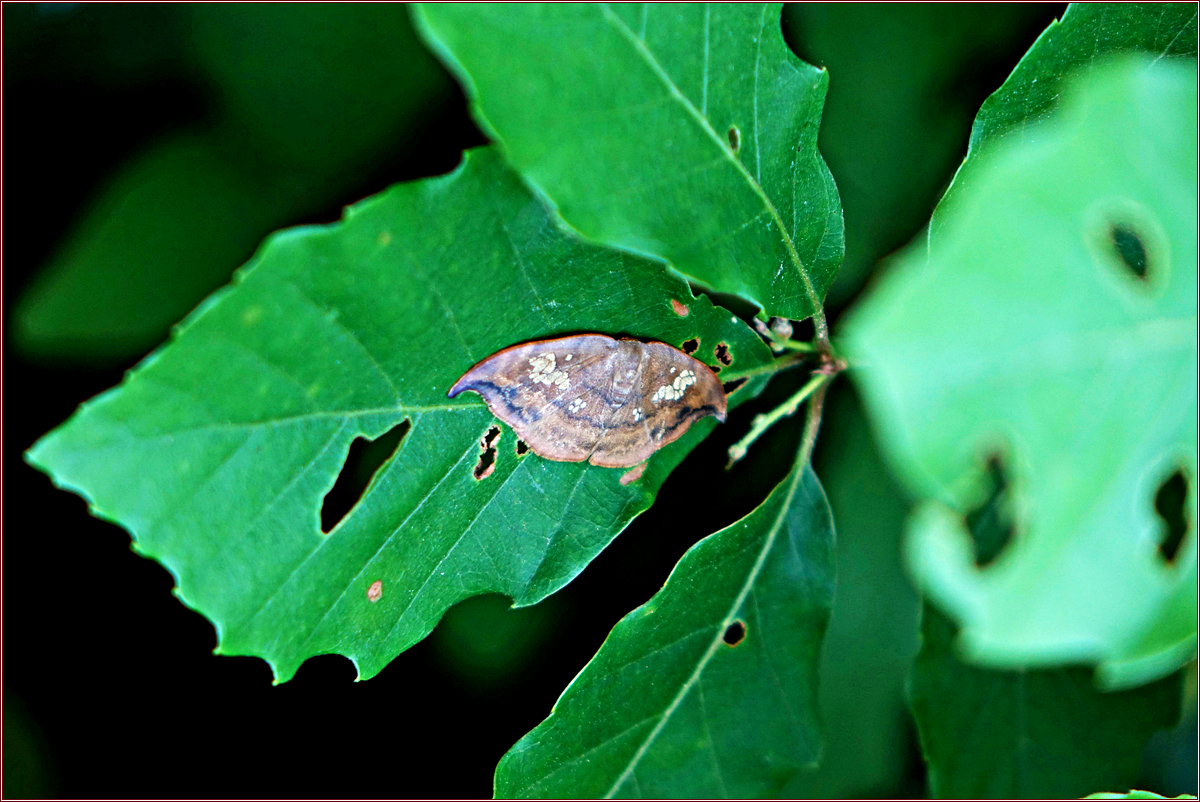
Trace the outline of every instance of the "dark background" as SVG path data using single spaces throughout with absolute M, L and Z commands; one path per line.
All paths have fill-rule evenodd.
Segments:
M 213 656 L 213 626 L 175 600 L 168 571 L 133 554 L 124 530 L 89 517 L 84 503 L 23 463 L 21 453 L 163 340 L 170 326 L 228 278 L 269 231 L 294 224 L 334 222 L 344 207 L 393 183 L 450 171 L 463 148 L 483 143 L 456 85 L 417 42 L 400 6 L 5 5 L 3 9 L 4 171 L 3 647 L 5 796 L 255 797 L 490 796 L 492 770 L 502 754 L 540 720 L 621 616 L 653 595 L 690 544 L 751 510 L 787 470 L 798 436 L 798 417 L 767 438 L 733 472 L 723 472 L 724 451 L 755 413 L 786 397 L 801 377 L 780 377 L 753 409 L 740 409 L 671 476 L 657 502 L 568 587 L 533 608 L 511 612 L 504 597 L 473 598 L 451 610 L 433 634 L 368 682 L 355 683 L 351 662 L 335 655 L 309 659 L 291 682 L 275 687 L 262 660 Z M 973 114 L 1063 5 L 806 5 L 785 9 L 784 33 L 799 56 L 829 68 L 832 79 L 820 143 L 843 197 L 848 259 L 828 297 L 833 321 L 863 287 L 878 260 L 916 235 L 963 156 Z M 839 524 L 839 592 L 822 667 L 822 703 L 829 739 L 822 769 L 794 780 L 785 793 L 797 796 L 921 796 L 925 776 L 901 692 L 916 642 L 917 600 L 899 566 L 899 529 L 908 502 L 886 474 L 851 387 L 842 380 L 833 389 L 815 460 Z M 1187 730 L 1157 737 L 1147 754 L 1145 785 L 1172 794 L 1195 789 L 1195 723 Z M 680 510 L 693 510 L 692 526 L 678 526 Z M 659 525 L 666 508 L 676 525 Z

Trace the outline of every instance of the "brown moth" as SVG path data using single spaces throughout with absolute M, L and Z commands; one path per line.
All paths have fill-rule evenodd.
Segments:
M 479 393 L 495 416 L 510 426 L 535 454 L 556 461 L 579 462 L 585 460 L 600 467 L 629 467 L 641 463 L 657 450 L 681 437 L 693 422 L 710 415 L 725 421 L 726 400 L 722 385 L 712 370 L 700 361 L 666 344 L 590 334 L 536 341 L 505 348 L 475 365 L 456 382 L 447 395 L 452 398 L 465 390 Z

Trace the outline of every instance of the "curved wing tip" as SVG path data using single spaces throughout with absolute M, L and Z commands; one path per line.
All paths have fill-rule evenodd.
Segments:
M 462 392 L 472 389 L 471 371 L 461 377 L 450 389 L 447 393 L 447 398 L 453 398 Z

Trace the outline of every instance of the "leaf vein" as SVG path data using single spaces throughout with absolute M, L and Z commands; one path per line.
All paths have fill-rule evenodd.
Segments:
M 788 253 L 804 286 L 806 295 L 815 310 L 820 309 L 820 299 L 778 211 L 759 183 L 732 153 L 725 142 L 717 134 L 708 121 L 683 94 L 646 46 L 610 8 L 606 2 L 599 5 L 606 19 L 633 47 L 664 85 L 667 90 L 683 107 L 715 144 L 722 155 L 744 179 L 770 214 Z M 756 123 L 755 127 L 756 147 L 757 152 L 758 127 Z M 756 110 L 754 115 L 757 119 L 757 90 L 755 96 Z
M 251 532 L 258 523 L 294 484 L 312 468 L 345 429 L 347 421 L 343 421 L 313 458 L 297 472 L 282 490 L 273 497 L 271 501 L 242 532 L 243 536 Z M 327 536 L 321 538 L 312 549 L 254 611 L 240 626 L 246 626 L 252 623 L 269 605 L 295 575 L 321 548 L 331 538 Z M 231 541 L 227 539 L 216 556 L 223 555 Z M 232 633 L 235 629 L 231 626 L 228 631 Z
M 499 485 L 491 496 L 475 514 L 468 525 L 435 566 L 429 572 L 421 587 L 416 590 L 406 606 L 400 613 L 395 624 L 389 631 L 386 637 L 390 638 L 401 624 L 438 570 L 446 562 L 459 546 L 467 535 L 472 532 L 475 524 L 492 503 L 501 493 L 507 484 L 528 464 L 530 460 L 522 460 L 514 469 Z M 388 540 L 400 531 L 398 529 L 389 536 Z M 432 493 L 421 501 L 422 506 Z M 411 515 L 405 519 L 400 528 L 405 524 Z
M 332 326 L 342 332 L 354 343 L 374 369 L 390 389 L 397 404 L 403 403 L 401 396 L 390 375 L 384 369 L 370 349 L 368 349 L 355 332 L 344 324 L 333 311 L 325 307 L 307 295 L 295 283 L 285 281 L 285 285 L 304 301 L 318 311 L 323 319 L 327 320 Z
M 365 562 L 363 566 L 347 584 L 345 588 L 329 606 L 321 617 L 314 625 L 305 639 L 294 651 L 301 652 L 317 633 L 324 622 L 360 578 L 371 566 L 380 553 L 389 545 L 394 538 L 437 491 L 440 487 L 473 452 L 467 450 L 406 516 L 396 528 L 381 542 L 379 546 Z M 445 559 L 444 557 L 426 579 L 409 604 L 401 614 L 403 616 L 437 569 Z M 416 430 L 417 422 L 414 422 L 410 435 Z M 390 637 L 396 626 L 386 636 Z
M 643 742 L 626 768 L 606 794 L 604 798 L 612 798 L 636 767 L 699 677 L 723 641 L 724 629 L 733 620 L 748 594 L 762 568 L 787 515 L 798 485 L 807 470 L 807 465 L 796 465 L 795 475 L 782 503 L 780 511 L 769 530 L 763 546 L 738 595 L 730 607 L 723 623 L 692 673 L 681 687 L 679 692 L 664 711 L 658 723 Z

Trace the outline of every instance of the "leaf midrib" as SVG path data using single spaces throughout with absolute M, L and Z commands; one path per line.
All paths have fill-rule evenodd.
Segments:
M 711 643 L 698 662 L 694 671 L 683 684 L 679 692 L 660 716 L 659 721 L 647 736 L 626 767 L 603 798 L 612 798 L 624 782 L 632 775 L 641 759 L 664 728 L 675 711 L 696 683 L 723 641 L 725 629 L 732 623 L 759 575 L 787 515 L 799 484 L 806 470 L 806 464 L 798 464 L 794 469 L 795 473 L 782 501 L 780 510 L 769 530 L 763 546 L 743 585 L 720 625 Z
M 759 183 L 732 153 L 709 123 L 707 119 L 681 91 L 644 43 L 610 8 L 608 3 L 599 3 L 605 20 L 628 42 L 674 97 L 716 145 L 723 158 L 731 163 L 770 214 L 804 286 L 805 292 L 814 310 L 820 309 L 820 299 L 778 211 Z M 761 49 L 762 27 L 760 25 L 759 44 Z M 757 109 L 757 80 L 754 99 Z M 756 143 L 758 138 L 758 127 L 756 122 L 755 131 Z M 761 157 L 756 148 L 756 156 Z

